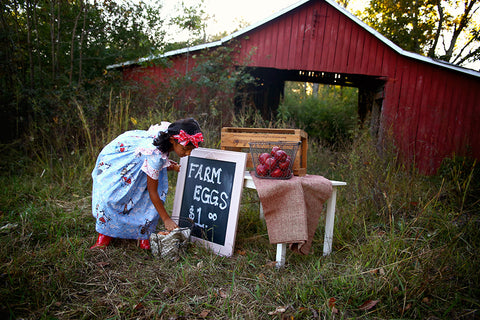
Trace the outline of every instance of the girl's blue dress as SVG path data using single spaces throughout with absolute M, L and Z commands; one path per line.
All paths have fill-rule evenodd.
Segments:
M 95 167 L 92 173 L 93 184 L 92 197 L 92 213 L 96 220 L 96 231 L 104 235 L 117 238 L 146 240 L 155 231 L 159 218 L 158 213 L 150 199 L 147 187 L 147 175 L 158 181 L 158 191 L 161 199 L 164 203 L 168 190 L 168 184 L 167 167 L 169 163 L 167 155 L 160 152 L 153 144 L 153 140 L 161 129 L 165 131 L 170 123 L 162 122 L 162 124 L 153 126 L 147 131 L 141 130 L 127 131 L 119 136 L 103 148 L 97 159 Z

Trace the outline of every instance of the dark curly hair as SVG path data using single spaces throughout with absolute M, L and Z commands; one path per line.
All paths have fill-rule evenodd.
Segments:
M 175 121 L 175 122 L 170 124 L 166 132 L 161 131 L 155 139 L 154 137 L 153 145 L 157 147 L 162 153 L 168 153 L 173 146 L 170 140 L 171 136 L 179 134 L 181 129 L 187 133 L 187 134 L 192 135 L 201 132 L 200 126 L 196 120 L 192 118 L 186 118 L 188 119 L 183 119 Z

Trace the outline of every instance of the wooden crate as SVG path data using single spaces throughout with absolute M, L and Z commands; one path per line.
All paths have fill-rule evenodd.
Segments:
M 300 129 L 277 129 L 257 128 L 223 127 L 221 133 L 221 150 L 227 150 L 245 152 L 248 154 L 247 159 L 247 168 L 253 169 L 253 164 L 250 153 L 249 146 L 249 142 L 275 142 L 279 141 L 284 142 L 296 142 L 300 141 L 301 145 L 297 152 L 293 166 L 294 175 L 301 176 L 306 175 L 307 167 L 308 134 L 304 131 Z

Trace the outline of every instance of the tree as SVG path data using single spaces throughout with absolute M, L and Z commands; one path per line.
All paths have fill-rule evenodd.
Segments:
M 203 8 L 204 0 L 200 0 L 197 4 L 187 7 L 183 1 L 181 3 L 181 7 L 179 16 L 174 17 L 170 20 L 171 25 L 177 25 L 181 30 L 185 30 L 191 33 L 193 38 L 192 44 L 198 44 L 207 42 L 206 26 L 208 21 L 210 18 L 206 13 Z
M 97 1 L 77 0 L 3 0 L 0 4 L 2 14 L 0 22 L 0 72 L 0 97 L 2 104 L 0 115 L 4 121 L 1 138 L 4 142 L 18 137 L 28 128 L 43 124 L 53 123 L 63 116 L 66 122 L 73 120 L 72 109 L 65 101 L 67 95 L 96 86 L 91 84 L 103 77 L 103 73 L 107 65 L 156 53 L 164 47 L 164 39 L 163 22 L 159 5 L 148 5 L 142 1 L 124 1 L 117 3 L 110 0 Z
M 404 49 L 431 57 L 460 65 L 476 61 L 480 55 L 480 5 L 479 0 L 371 0 L 369 5 L 361 16 L 364 21 L 392 41 Z
M 345 8 L 347 8 L 350 2 L 350 0 L 336 0 L 336 2 Z

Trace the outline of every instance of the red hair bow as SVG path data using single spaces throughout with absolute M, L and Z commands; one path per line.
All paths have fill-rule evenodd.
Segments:
M 190 142 L 197 148 L 199 147 L 198 143 L 204 141 L 203 136 L 204 135 L 200 132 L 193 135 L 191 135 L 187 134 L 184 130 L 180 130 L 179 134 L 177 135 L 173 135 L 173 139 L 174 137 L 180 145 L 185 146 Z

